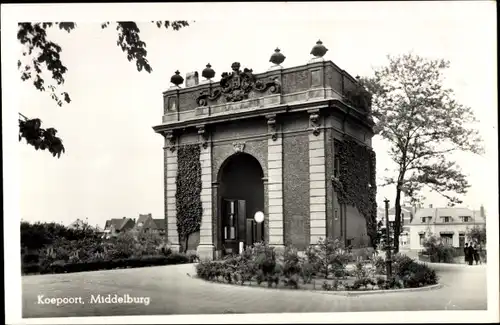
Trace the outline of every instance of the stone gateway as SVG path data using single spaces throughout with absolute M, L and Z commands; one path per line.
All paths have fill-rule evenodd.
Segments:
M 212 82 L 214 72 L 209 64 L 202 75 L 211 78 L 200 82 L 191 78 L 189 87 L 181 88 L 183 79 L 177 72 L 172 79 L 173 86 L 163 93 L 164 109 L 162 124 L 153 127 L 154 131 L 164 136 L 165 214 L 168 239 L 173 246 L 196 250 L 200 257 L 216 258 L 230 253 L 237 253 L 243 248 L 256 242 L 265 241 L 278 248 L 291 244 L 301 250 L 323 238 L 338 238 L 352 248 L 370 246 L 376 212 L 375 161 L 371 149 L 371 140 L 374 134 L 369 94 L 361 87 L 357 80 L 331 62 L 318 55 L 306 65 L 288 68 L 275 65 L 266 72 L 258 74 L 236 62 L 231 65 L 231 72 L 223 73 L 220 82 Z M 179 148 L 197 146 L 190 156 L 180 153 Z M 264 221 L 259 223 L 253 218 L 258 211 L 264 213 Z

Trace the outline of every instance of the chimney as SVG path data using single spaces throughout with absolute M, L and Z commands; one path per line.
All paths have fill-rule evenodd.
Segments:
M 433 208 L 433 205 L 431 204 L 429 204 L 429 208 Z
M 195 86 L 199 84 L 199 79 L 198 72 L 196 71 L 194 72 L 190 72 L 186 74 L 186 87 L 191 87 Z
M 485 218 L 485 210 L 483 205 L 481 205 L 480 210 L 480 216 L 483 218 Z

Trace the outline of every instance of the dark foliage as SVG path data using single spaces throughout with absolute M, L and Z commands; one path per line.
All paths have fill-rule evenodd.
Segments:
M 60 90 L 65 81 L 65 75 L 68 70 L 62 60 L 62 48 L 48 37 L 48 29 L 53 28 L 58 28 L 69 33 L 78 26 L 73 22 L 20 22 L 18 26 L 17 39 L 23 46 L 22 58 L 17 63 L 22 81 L 31 81 L 36 89 L 48 92 L 59 107 L 65 102 L 70 104 L 71 100 L 69 93 Z M 116 28 L 118 37 L 117 44 L 126 54 L 128 61 L 135 61 L 138 72 L 144 70 L 149 73 L 153 70 L 147 58 L 146 43 L 140 39 L 140 30 L 135 22 L 116 22 Z M 55 136 L 57 131 L 53 128 L 48 128 L 44 130 L 40 128 L 41 123 L 38 117 L 24 121 L 20 120 L 20 137 L 26 138 L 27 142 L 38 150 L 48 150 L 54 156 L 60 156 L 64 151 L 61 139 Z M 171 28 L 176 31 L 189 25 L 187 21 L 152 21 L 159 28 Z M 48 73 L 55 84 L 47 84 L 43 76 Z M 109 26 L 111 22 L 106 22 L 100 25 L 103 29 Z
M 377 209 L 376 196 L 376 157 L 374 152 L 371 148 L 358 144 L 355 140 L 346 139 L 338 142 L 339 148 L 338 154 L 340 163 L 339 178 L 333 178 L 333 185 L 338 197 L 339 203 L 350 205 L 356 207 L 366 220 L 367 232 L 371 240 L 371 246 L 375 248 L 377 244 L 377 230 L 376 213 Z
M 28 144 L 33 146 L 37 150 L 48 150 L 55 158 L 56 154 L 58 158 L 65 152 L 65 149 L 61 139 L 56 136 L 57 130 L 53 128 L 45 129 L 41 128 L 41 120 L 36 118 L 34 119 L 19 119 L 19 142 L 24 138 Z
M 70 263 L 66 263 L 58 261 L 45 266 L 43 265 L 33 264 L 23 265 L 23 274 L 38 273 L 44 274 L 51 273 L 69 273 L 102 270 L 107 270 L 121 268 L 132 268 L 152 266 L 167 265 L 180 264 L 189 263 L 189 258 L 185 255 L 176 253 L 166 256 L 161 255 L 157 256 L 151 256 L 135 257 L 111 260 L 101 260 L 86 262 Z
M 201 177 L 200 148 L 198 144 L 182 146 L 178 148 L 178 168 L 176 182 L 177 187 L 176 194 L 177 222 L 177 228 L 179 236 L 182 242 L 186 242 L 183 246 L 187 251 L 189 236 L 194 233 L 200 230 L 203 209 L 200 195 L 202 187 Z
M 58 240 L 65 239 L 70 241 L 88 239 L 97 240 L 99 236 L 97 232 L 92 227 L 84 227 L 75 229 L 69 228 L 57 223 L 31 223 L 22 221 L 20 226 L 21 236 L 21 247 L 30 250 L 37 250 L 54 243 Z

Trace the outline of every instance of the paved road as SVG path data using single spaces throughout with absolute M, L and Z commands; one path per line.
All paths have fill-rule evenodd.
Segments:
M 275 290 L 210 283 L 190 277 L 186 273 L 194 274 L 193 264 L 183 265 L 79 273 L 56 275 L 23 276 L 23 317 L 45 317 L 143 315 L 199 314 L 240 313 L 325 312 L 380 311 L 456 310 L 487 310 L 486 281 L 486 266 L 444 265 L 433 265 L 438 271 L 444 286 L 437 290 L 414 292 L 377 294 L 361 296 L 338 296 L 312 292 L 285 290 Z M 121 296 L 127 294 L 134 297 L 150 297 L 150 304 L 109 304 L 91 303 L 91 298 L 99 295 L 104 296 L 109 294 Z M 58 306 L 37 303 L 39 295 L 44 295 L 42 301 L 46 298 L 82 297 L 83 304 L 69 304 Z

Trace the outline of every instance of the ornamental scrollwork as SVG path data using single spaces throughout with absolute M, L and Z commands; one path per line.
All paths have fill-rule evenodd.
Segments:
M 309 118 L 310 122 L 310 126 L 314 135 L 317 136 L 320 134 L 320 127 L 321 123 L 320 122 L 320 118 L 319 113 L 315 112 L 311 112 Z
M 269 115 L 268 117 L 267 115 L 268 132 L 270 133 L 272 141 L 276 141 L 278 138 L 277 125 L 276 120 L 276 116 L 274 115 Z
M 204 126 L 203 127 L 202 125 L 197 127 L 198 129 L 198 134 L 200 137 L 201 145 L 203 149 L 206 149 L 208 146 L 209 135 Z
M 176 149 L 176 141 L 175 136 L 172 131 L 168 131 L 163 133 L 166 140 L 166 147 L 172 152 L 174 152 Z
M 243 152 L 245 147 L 245 142 L 234 142 L 233 144 L 233 148 L 236 153 Z
M 213 91 L 211 89 L 208 91 L 201 91 L 199 96 L 196 99 L 198 107 L 199 106 L 206 106 L 208 105 L 208 101 L 214 101 L 218 99 L 221 95 L 222 93 L 220 89 L 217 89 Z
M 252 69 L 245 69 L 241 71 L 239 62 L 234 62 L 231 67 L 233 71 L 229 73 L 227 72 L 222 73 L 220 83 L 220 88 L 212 92 L 212 90 L 202 91 L 196 100 L 199 106 L 204 106 L 208 105 L 208 102 L 217 100 L 222 95 L 226 102 L 236 102 L 248 99 L 250 92 L 254 90 L 260 92 L 264 92 L 269 89 L 272 94 L 281 93 L 281 84 L 277 78 L 270 78 L 263 80 L 257 80 Z

